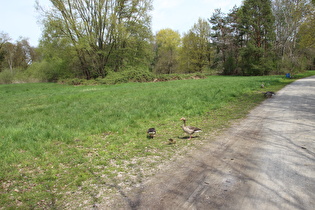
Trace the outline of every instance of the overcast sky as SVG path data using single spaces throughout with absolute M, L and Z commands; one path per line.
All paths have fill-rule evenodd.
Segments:
M 177 31 L 181 34 L 188 31 L 197 21 L 199 17 L 206 19 L 211 17 L 215 9 L 221 8 L 223 12 L 229 12 L 233 7 L 235 5 L 239 7 L 243 0 L 153 0 L 154 9 L 152 12 L 152 29 L 154 33 L 161 29 L 170 28 Z M 15 41 L 19 39 L 19 37 L 28 38 L 31 45 L 36 47 L 41 34 L 41 27 L 38 23 L 38 15 L 35 9 L 35 0 L 0 0 L 0 32 L 5 32 L 13 39 L 10 41 Z M 49 0 L 39 0 L 41 5 L 48 5 Z

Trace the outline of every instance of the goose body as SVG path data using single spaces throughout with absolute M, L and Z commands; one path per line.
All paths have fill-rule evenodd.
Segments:
M 264 93 L 265 97 L 270 98 L 275 95 L 275 93 L 271 91 L 268 91 Z
M 183 131 L 190 135 L 189 141 L 191 139 L 193 134 L 197 132 L 201 132 L 202 130 L 199 128 L 191 126 L 187 126 L 186 123 L 186 119 L 184 118 L 179 119 L 181 120 L 185 123 L 181 126 L 183 130 Z
M 156 132 L 155 128 L 149 128 L 147 132 L 148 139 L 149 138 L 153 138 L 156 133 Z

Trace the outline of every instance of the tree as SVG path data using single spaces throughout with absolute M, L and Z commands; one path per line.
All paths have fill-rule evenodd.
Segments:
M 149 46 L 143 43 L 148 42 L 151 36 L 150 29 L 150 17 L 148 13 L 152 7 L 151 0 L 82 0 L 49 0 L 52 4 L 52 9 L 43 13 L 44 19 L 44 26 L 47 27 L 46 33 L 54 32 L 53 38 L 57 40 L 65 40 L 70 43 L 74 50 L 79 61 L 82 74 L 88 79 L 95 77 L 105 77 L 108 73 L 107 68 L 114 68 L 118 71 L 128 60 L 132 61 L 130 58 L 132 53 L 140 51 Z M 49 37 L 48 33 L 45 37 Z M 41 9 L 38 5 L 39 11 Z
M 155 38 L 155 43 L 156 61 L 155 65 L 154 70 L 156 73 L 160 73 L 169 74 L 174 73 L 177 71 L 178 59 L 178 54 L 179 48 L 181 41 L 180 35 L 178 32 L 174 31 L 171 29 L 163 29 L 159 31 L 158 31 Z
M 272 71 L 280 73 L 287 72 L 291 72 L 304 69 L 306 63 L 314 62 L 313 58 L 314 26 L 314 4 L 309 0 L 254 0 L 245 0 L 240 8 L 234 7 L 230 13 L 224 14 L 218 8 L 209 20 L 211 27 L 211 37 L 212 43 L 216 50 L 215 59 L 214 63 L 217 68 L 222 69 L 224 74 L 262 75 L 268 74 Z
M 296 48 L 297 40 L 297 35 L 300 27 L 305 21 L 305 19 L 310 12 L 310 6 L 308 0 L 273 0 L 273 5 L 272 9 L 275 17 L 275 22 L 276 44 L 275 48 L 277 53 L 279 57 L 284 58 L 285 55 L 291 58 L 294 56 L 294 52 Z
M 222 13 L 220 9 L 216 9 L 214 14 L 209 20 L 211 27 L 211 39 L 214 46 L 217 52 L 215 58 L 215 66 L 223 69 L 223 74 L 228 75 L 238 74 L 237 69 L 239 57 L 239 51 L 242 46 L 242 41 L 241 37 L 242 35 L 238 27 L 238 8 L 234 7 L 230 13 L 226 14 Z
M 5 44 L 3 48 L 4 48 L 5 56 L 4 55 L 6 65 L 10 70 L 12 73 L 13 69 L 14 61 L 14 57 L 16 49 L 16 46 L 13 44 L 9 42 L 5 43 Z
M 274 42 L 275 38 L 274 31 L 274 17 L 272 13 L 270 0 L 245 0 L 243 4 L 238 13 L 240 18 L 239 19 L 239 30 L 242 36 L 242 40 L 244 40 L 244 46 L 241 50 L 242 59 L 241 62 L 241 67 L 244 75 L 262 75 L 267 74 L 271 71 L 273 67 L 273 63 L 272 46 Z
M 228 37 L 230 34 L 230 30 L 229 30 L 227 21 L 226 14 L 222 13 L 220 9 L 216 9 L 214 14 L 213 15 L 209 20 L 212 26 L 211 29 L 211 38 L 214 44 L 214 45 L 217 49 L 217 55 L 219 55 L 220 56 L 216 59 L 218 60 L 222 60 L 223 64 L 226 60 L 226 51 L 228 44 Z
M 298 49 L 300 59 L 298 60 L 306 59 L 307 65 L 306 63 L 308 69 L 314 69 L 315 67 L 315 36 L 314 38 L 315 30 L 315 5 L 313 1 L 313 4 L 310 4 L 310 12 L 306 17 L 306 19 L 299 29 L 297 40 L 298 44 Z
M 299 41 L 299 47 L 304 49 L 311 48 L 315 48 L 315 14 L 314 14 L 310 16 L 308 20 L 303 23 L 300 28 L 298 33 Z
M 67 36 L 61 35 L 64 34 L 61 27 L 62 23 L 58 20 L 55 20 L 47 18 L 42 21 L 44 30 L 41 38 L 39 44 L 38 51 L 42 58 L 40 62 L 35 64 L 31 70 L 36 72 L 40 71 L 40 79 L 46 81 L 55 81 L 61 78 L 86 76 L 90 72 L 86 72 L 80 62 L 79 56 L 77 55 L 78 51 L 75 46 L 73 46 L 71 39 Z
M 6 39 L 7 41 L 2 43 L 1 45 L 0 52 L 1 59 L 0 61 L 2 68 L 6 68 L 10 69 L 11 73 L 13 73 L 13 69 L 18 69 L 25 70 L 31 63 L 37 59 L 37 55 L 34 48 L 30 46 L 30 45 L 27 39 L 23 38 L 22 38 L 18 41 L 15 42 L 17 43 L 12 43 L 8 41 L 10 39 Z
M 279 59 L 278 66 L 279 72 L 286 71 L 293 73 L 305 67 L 305 57 L 311 57 L 305 55 L 306 51 L 301 49 L 301 45 L 302 46 L 307 43 L 309 39 L 307 37 L 308 26 L 307 25 L 311 24 L 312 8 L 314 8 L 310 0 L 273 0 L 273 5 L 272 9 L 275 16 L 276 38 L 275 51 Z M 311 31 L 308 32 L 312 33 Z
M 37 58 L 37 52 L 36 54 L 35 48 L 31 47 L 29 43 L 27 38 L 22 38 L 16 42 L 15 56 L 14 60 L 15 66 L 16 67 L 20 68 L 25 69 L 35 61 L 39 58 Z
M 7 42 L 11 40 L 11 39 L 8 34 L 4 32 L 0 32 L 0 72 L 2 71 L 5 58 L 5 53 L 4 46 Z
M 184 35 L 182 43 L 181 54 L 181 69 L 188 73 L 197 72 L 202 72 L 206 68 L 210 67 L 211 50 L 210 43 L 210 26 L 207 21 L 203 20 L 204 19 L 199 19 L 197 23 L 190 29 L 188 33 Z

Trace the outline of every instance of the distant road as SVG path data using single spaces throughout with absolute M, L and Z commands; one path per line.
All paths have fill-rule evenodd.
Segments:
M 235 124 L 221 135 L 210 141 L 202 149 L 194 150 L 184 158 L 173 163 L 141 186 L 121 196 L 120 209 L 205 209 L 268 210 L 277 209 L 286 210 L 290 209 L 315 210 L 315 77 L 309 77 L 295 82 L 285 87 L 272 98 L 268 99 L 250 113 L 247 118 Z

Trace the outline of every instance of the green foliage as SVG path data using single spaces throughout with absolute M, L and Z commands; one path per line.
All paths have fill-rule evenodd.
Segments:
M 42 14 L 43 33 L 38 50 L 31 47 L 26 39 L 21 39 L 13 43 L 9 42 L 10 38 L 6 33 L 0 32 L 0 72 L 4 69 L 10 69 L 11 73 L 6 70 L 0 74 L 2 83 L 41 81 L 53 81 L 62 80 L 66 83 L 78 85 L 83 84 L 91 85 L 96 84 L 116 84 L 132 81 L 139 82 L 156 80 L 163 81 L 183 78 L 182 73 L 211 72 L 210 68 L 216 68 L 215 71 L 227 75 L 266 75 L 272 73 L 297 72 L 301 70 L 314 68 L 315 64 L 314 51 L 314 5 L 308 0 L 295 1 L 285 0 L 245 0 L 239 8 L 235 6 L 229 13 L 225 14 L 218 8 L 209 20 L 211 27 L 206 20 L 201 19 L 181 38 L 179 33 L 170 29 L 159 30 L 154 39 L 150 27 L 151 22 L 150 11 L 152 7 L 152 0 L 132 1 L 93 1 L 93 5 L 86 1 L 75 0 L 71 1 L 51 0 L 52 6 Z M 155 73 L 162 74 L 173 74 L 169 76 L 152 75 L 147 69 Z M 37 5 L 39 11 L 43 9 Z
M 215 50 L 213 62 L 213 66 L 218 69 L 223 70 L 223 74 L 228 75 L 233 75 L 240 74 L 237 69 L 240 69 L 239 62 L 240 58 L 239 54 L 240 49 L 242 46 L 242 35 L 240 34 L 240 30 L 238 25 L 239 19 L 239 8 L 234 7 L 230 14 L 225 14 L 219 9 L 216 9 L 209 21 L 211 25 L 211 37 L 212 43 L 211 45 Z
M 155 51 L 156 55 L 155 59 L 155 63 L 154 72 L 160 74 L 171 74 L 177 72 L 178 68 L 178 58 L 179 48 L 181 41 L 180 35 L 178 32 L 174 31 L 171 29 L 163 29 L 156 33 L 156 38 L 155 43 L 156 41 Z
M 197 79 L 201 79 L 206 77 L 208 75 L 205 73 L 179 74 L 154 74 L 146 70 L 142 70 L 133 68 L 133 70 L 128 70 L 121 72 L 110 72 L 106 78 L 101 78 L 101 77 L 94 79 L 89 80 L 76 78 L 66 79 L 62 79 L 58 81 L 58 82 L 62 84 L 75 85 L 99 85 L 103 84 L 110 85 L 125 83 L 132 82 L 153 82 L 170 81 L 174 80 Z
M 45 28 L 42 38 L 39 45 L 38 50 L 42 57 L 41 61 L 33 63 L 28 70 L 29 74 L 34 77 L 39 79 L 39 81 L 55 81 L 59 79 L 71 77 L 80 77 L 83 69 L 80 69 L 80 62 L 76 55 L 76 51 L 68 37 L 60 36 L 60 22 L 51 20 L 44 22 Z
M 275 40 L 274 17 L 271 10 L 271 1 L 267 0 L 267 1 L 260 0 L 258 1 L 250 0 L 246 0 L 243 5 L 239 11 L 240 19 L 240 31 L 242 35 L 248 37 L 245 43 L 245 47 L 241 49 L 242 57 L 242 63 L 241 67 L 244 75 L 262 75 L 266 74 L 270 71 L 269 67 L 272 66 L 273 58 L 268 51 L 272 50 L 272 42 Z
M 152 81 L 154 77 L 154 76 L 151 72 L 144 70 L 132 68 L 121 72 L 113 72 L 109 73 L 107 77 L 101 80 L 102 83 L 107 84 L 117 84 L 131 82 L 145 82 Z
M 71 75 L 67 70 L 67 65 L 63 60 L 59 58 L 55 58 L 55 59 L 47 61 L 48 60 L 42 60 L 44 61 L 34 63 L 28 68 L 26 72 L 29 76 L 29 77 L 37 79 L 38 81 L 45 82 L 56 82 L 58 79 L 70 77 Z
M 44 13 L 44 21 L 43 49 L 47 46 L 51 49 L 54 48 L 53 43 L 62 48 L 55 48 L 56 52 L 60 51 L 64 54 L 63 47 L 60 43 L 66 41 L 74 54 L 75 57 L 78 62 L 74 63 L 78 68 L 73 67 L 81 74 L 77 75 L 88 79 L 107 76 L 107 67 L 119 72 L 123 67 L 136 64 L 149 65 L 151 56 L 149 52 L 152 35 L 150 28 L 150 24 L 151 20 L 148 14 L 152 7 L 152 0 L 132 1 L 112 1 L 108 0 L 102 1 L 92 1 L 94 2 L 75 0 L 71 1 L 51 0 L 53 5 L 49 10 Z
M 314 6 L 314 10 L 313 12 L 314 14 L 310 15 L 306 21 L 301 25 L 298 36 L 299 40 L 299 45 L 300 49 L 315 48 L 315 36 L 314 38 L 315 31 L 315 4 Z
M 243 74 L 244 75 L 253 75 L 251 76 L 263 75 L 264 70 L 262 64 L 261 60 L 263 56 L 263 49 L 252 44 L 248 43 L 248 45 L 244 48 L 241 49 L 241 66 Z
M 187 34 L 185 34 L 182 40 L 182 47 L 180 53 L 181 68 L 183 72 L 188 73 L 199 72 L 203 72 L 205 69 L 210 68 L 210 57 L 211 53 L 210 40 L 210 27 L 207 21 L 200 19 L 198 21 Z
M 11 70 L 7 69 L 6 69 L 1 72 L 0 73 L 0 84 L 11 84 L 13 82 L 14 78 L 14 74 Z
M 246 0 L 240 8 L 235 8 L 228 14 L 221 13 L 221 10 L 216 10 L 212 17 L 209 20 L 212 25 L 212 37 L 213 45 L 217 48 L 217 52 L 215 61 L 216 66 L 223 69 L 223 74 L 229 75 L 233 74 L 250 75 L 268 75 L 275 67 L 275 54 L 273 51 L 273 45 L 275 38 L 274 17 L 271 10 L 271 1 L 267 1 L 263 0 L 259 1 L 250 0 Z
M 274 25 L 275 19 L 272 13 L 271 6 L 271 0 L 245 0 L 238 14 L 240 17 L 240 31 L 250 39 L 247 40 L 257 47 L 261 47 L 266 50 L 270 48 L 272 42 L 275 38 L 275 30 Z
M 278 68 L 277 68 L 279 72 L 276 73 L 280 73 L 283 74 L 288 73 L 295 74 L 299 72 L 302 72 L 307 69 L 308 64 L 308 60 L 303 56 L 294 58 L 289 58 L 288 56 L 284 56 L 279 62 L 278 60 Z
M 23 39 L 21 38 L 17 41 L 14 43 L 9 42 L 10 38 L 7 34 L 0 33 L 0 72 L 5 69 L 9 69 L 13 72 L 13 69 L 21 69 L 25 70 L 29 65 L 29 64 L 38 60 L 38 56 L 37 53 L 33 47 L 31 47 L 27 39 Z
M 229 54 L 226 60 L 227 61 L 223 63 L 224 67 L 223 65 L 223 74 L 226 75 L 231 75 L 235 74 L 235 69 L 237 68 L 235 56 L 234 58 L 233 54 Z

